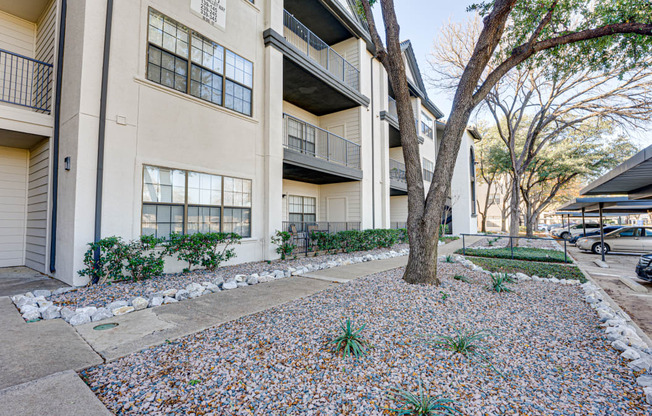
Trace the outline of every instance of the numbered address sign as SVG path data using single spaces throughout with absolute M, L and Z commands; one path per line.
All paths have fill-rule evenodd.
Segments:
M 190 0 L 190 7 L 192 12 L 200 17 L 207 22 L 222 29 L 225 29 L 226 21 L 226 0 Z

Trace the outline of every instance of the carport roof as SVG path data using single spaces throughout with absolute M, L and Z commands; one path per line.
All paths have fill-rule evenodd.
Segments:
M 580 191 L 580 195 L 628 195 L 630 199 L 652 199 L 652 146 L 649 146 L 601 177 L 597 179 Z
M 571 218 L 581 218 L 583 213 L 576 211 L 556 211 L 555 214 L 557 215 L 568 216 Z M 629 213 L 617 212 L 604 212 L 602 217 L 615 217 L 631 215 Z M 584 214 L 586 218 L 596 219 L 599 218 L 599 213 L 595 212 L 588 212 Z
M 570 202 L 559 208 L 558 212 L 563 211 L 580 211 L 583 209 L 587 212 L 597 212 L 601 203 L 603 206 L 603 213 L 617 213 L 623 215 L 645 213 L 652 210 L 652 201 L 642 200 L 631 200 L 626 197 L 591 197 L 587 198 L 578 198 Z

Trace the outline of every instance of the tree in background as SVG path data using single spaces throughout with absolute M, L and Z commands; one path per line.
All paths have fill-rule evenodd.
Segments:
M 500 189 L 505 175 L 508 170 L 505 164 L 505 154 L 502 143 L 492 134 L 488 131 L 482 132 L 483 140 L 476 145 L 476 153 L 478 161 L 477 167 L 479 178 L 479 185 L 485 187 L 486 192 L 484 196 L 484 200 L 478 199 L 478 213 L 480 216 L 480 232 L 487 232 L 487 218 L 489 210 L 493 205 L 497 205 L 506 197 L 502 195 L 503 189 Z M 500 201 L 496 200 L 495 196 L 500 196 Z
M 558 202 L 559 198 L 563 191 L 579 181 L 585 181 L 598 177 L 635 153 L 636 148 L 629 138 L 622 136 L 613 137 L 614 123 L 603 122 L 598 124 L 584 123 L 576 129 L 565 132 L 566 136 L 550 143 L 530 162 L 525 171 L 519 189 L 523 201 L 526 236 L 532 236 L 536 230 L 540 215 L 545 210 L 554 202 Z
M 613 62 L 623 62 L 633 66 L 637 65 L 641 56 L 647 56 L 652 49 L 652 6 L 648 0 L 597 0 L 590 2 L 575 0 L 500 0 L 482 1 L 469 7 L 483 16 L 483 26 L 460 75 L 453 101 L 451 112 L 446 124 L 437 158 L 433 180 L 426 195 L 423 184 L 419 148 L 400 41 L 400 31 L 393 0 L 358 0 L 361 16 L 367 22 L 377 58 L 386 71 L 395 94 L 408 188 L 408 218 L 407 225 L 410 244 L 410 252 L 403 279 L 409 283 L 440 284 L 437 275 L 437 243 L 439 236 L 439 227 L 463 135 L 473 111 L 508 73 L 520 66 L 535 62 L 552 62 L 561 69 L 582 57 L 593 67 L 609 68 Z M 374 3 L 380 3 L 384 23 L 385 41 L 381 39 L 371 8 Z M 519 198 L 512 192 L 512 200 Z
M 652 60 L 649 56 L 643 57 L 634 64 L 627 60 L 610 62 L 598 71 L 581 59 L 565 59 L 566 55 L 557 49 L 546 61 L 533 60 L 514 68 L 488 90 L 480 107 L 494 120 L 496 131 L 509 153 L 511 182 L 512 186 L 510 204 L 510 235 L 518 235 L 522 187 L 531 187 L 526 182 L 526 176 L 537 185 L 540 178 L 534 179 L 533 175 L 539 167 L 545 168 L 543 152 L 560 145 L 560 141 L 573 137 L 576 130 L 586 126 L 588 122 L 599 123 L 610 121 L 623 127 L 640 127 L 650 120 L 652 109 L 652 73 L 649 69 Z M 480 22 L 477 17 L 466 24 L 449 24 L 442 30 L 442 35 L 435 44 L 430 62 L 431 67 L 436 75 L 434 81 L 438 86 L 454 89 L 460 81 L 471 58 L 471 45 L 475 45 L 480 34 Z M 500 68 L 504 53 L 500 52 L 487 64 L 487 79 Z M 563 186 L 564 180 L 557 185 Z M 648 1 L 647 8 L 652 7 Z

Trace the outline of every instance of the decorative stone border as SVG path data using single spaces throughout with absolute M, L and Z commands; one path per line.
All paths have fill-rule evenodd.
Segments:
M 12 296 L 12 300 L 26 321 L 29 322 L 62 318 L 73 326 L 100 321 L 139 310 L 196 298 L 209 293 L 214 293 L 224 290 L 231 290 L 260 283 L 264 283 L 279 279 L 325 269 L 365 262 L 403 256 L 409 254 L 409 249 L 402 249 L 398 251 L 392 250 L 377 254 L 369 254 L 362 256 L 343 257 L 325 262 L 308 264 L 297 268 L 293 267 L 283 270 L 274 270 L 263 275 L 256 274 L 244 275 L 240 274 L 226 279 L 220 276 L 211 281 L 199 283 L 192 283 L 183 288 L 172 288 L 154 293 L 149 297 L 133 297 L 128 300 L 121 300 L 112 302 L 105 307 L 98 308 L 91 306 L 73 309 L 66 307 L 57 306 L 48 299 L 52 296 L 76 290 L 76 288 L 61 288 L 54 291 L 44 290 L 37 290 L 20 295 Z
M 580 285 L 584 293 L 584 299 L 591 307 L 595 309 L 608 340 L 611 341 L 611 345 L 615 350 L 619 351 L 622 358 L 629 360 L 628 367 L 635 372 L 646 371 L 636 379 L 638 385 L 642 386 L 647 404 L 652 404 L 652 347 L 646 344 L 637 333 L 635 328 L 627 323 L 632 320 L 624 311 L 616 311 L 607 303 L 598 286 L 590 282 L 582 284 L 576 280 L 568 280 L 553 278 L 541 278 L 537 276 L 529 276 L 522 273 L 508 274 L 519 281 L 541 281 L 569 285 Z M 469 269 L 491 275 L 489 271 L 485 270 L 463 257 L 458 255 L 454 259 Z

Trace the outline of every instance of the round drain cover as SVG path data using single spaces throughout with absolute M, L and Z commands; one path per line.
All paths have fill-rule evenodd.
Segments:
M 101 324 L 94 327 L 93 328 L 94 330 L 98 330 L 98 331 L 111 329 L 116 327 L 120 324 L 116 323 L 107 323 L 105 324 Z

